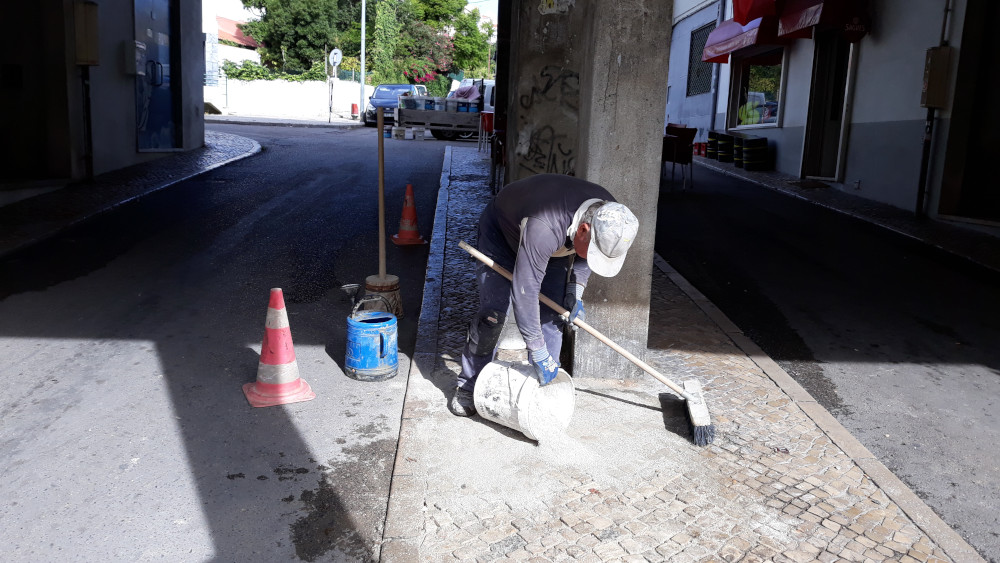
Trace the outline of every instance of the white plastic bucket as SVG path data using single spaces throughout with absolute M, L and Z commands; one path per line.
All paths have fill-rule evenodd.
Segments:
M 478 376 L 473 393 L 476 409 L 479 416 L 515 430 L 536 441 L 541 437 L 565 431 L 571 421 L 575 405 L 575 390 L 572 378 L 561 368 L 555 379 L 546 386 L 539 386 L 534 369 L 528 362 L 516 362 L 494 361 L 487 365 Z

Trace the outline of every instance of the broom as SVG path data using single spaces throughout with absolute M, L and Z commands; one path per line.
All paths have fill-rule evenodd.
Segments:
M 700 383 L 696 380 L 685 381 L 683 389 L 640 359 L 615 343 L 581 319 L 577 318 L 572 321 L 576 326 L 583 329 L 664 384 L 686 401 L 693 442 L 700 447 L 711 444 L 715 437 L 715 427 L 711 420 Z M 512 274 L 464 241 L 459 241 L 459 247 L 512 282 Z M 556 312 L 567 321 L 569 317 L 569 312 L 543 294 L 539 294 L 539 300 Z

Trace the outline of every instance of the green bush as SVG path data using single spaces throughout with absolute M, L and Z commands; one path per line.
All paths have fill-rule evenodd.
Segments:
M 238 65 L 232 61 L 224 60 L 222 66 L 223 72 L 228 79 L 245 81 L 262 80 L 311 81 L 325 81 L 327 77 L 324 66 L 322 61 L 313 63 L 309 69 L 304 72 L 295 74 L 272 70 L 253 61 L 247 60 Z

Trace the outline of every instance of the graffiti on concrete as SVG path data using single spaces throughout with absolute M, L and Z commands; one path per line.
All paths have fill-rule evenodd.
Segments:
M 547 14 L 564 13 L 568 12 L 569 8 L 575 4 L 575 0 L 540 0 L 538 9 L 540 14 Z
M 523 169 L 533 173 L 555 173 L 573 175 L 575 163 L 574 142 L 569 135 L 557 133 L 551 125 L 546 125 L 529 131 L 522 131 L 519 137 L 516 152 L 519 156 L 518 165 Z
M 554 103 L 563 108 L 575 112 L 579 109 L 579 74 L 574 71 L 557 66 L 550 65 L 543 68 L 539 75 L 540 80 L 531 89 L 530 93 L 520 96 L 520 104 L 523 109 L 530 109 L 536 105 L 546 102 Z
M 542 69 L 528 93 L 519 97 L 519 104 L 522 110 L 522 124 L 515 150 L 519 169 L 533 173 L 551 173 L 574 174 L 576 141 L 569 133 L 575 132 L 579 109 L 580 84 L 578 72 L 558 66 L 550 65 Z

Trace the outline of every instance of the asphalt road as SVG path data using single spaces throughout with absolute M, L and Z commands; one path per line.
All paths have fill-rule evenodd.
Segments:
M 661 191 L 655 250 L 728 315 L 751 338 L 801 384 L 889 468 L 988 560 L 1000 561 L 1000 417 L 996 416 L 1000 387 L 1000 278 L 944 253 L 851 218 L 700 167 L 695 191 Z
M 360 561 L 377 559 L 408 366 L 415 339 L 428 247 L 387 245 L 387 273 L 399 276 L 404 313 L 398 324 L 400 375 L 385 382 L 360 382 L 343 375 L 347 318 L 352 304 L 339 287 L 378 273 L 376 130 L 217 125 L 210 128 L 254 138 L 262 145 L 262 153 L 159 191 L 78 226 L 60 236 L 6 257 L 0 264 L 0 347 L 6 386 L 0 393 L 0 455 L 5 476 L 0 488 L 4 561 L 81 560 L 259 561 L 263 560 Z M 282 287 L 300 373 L 318 395 L 314 401 L 260 409 L 248 406 L 240 385 L 255 380 L 269 289 Z M 419 228 L 426 238 L 432 226 L 445 143 L 386 140 L 386 234 L 398 232 L 406 183 L 414 184 Z

